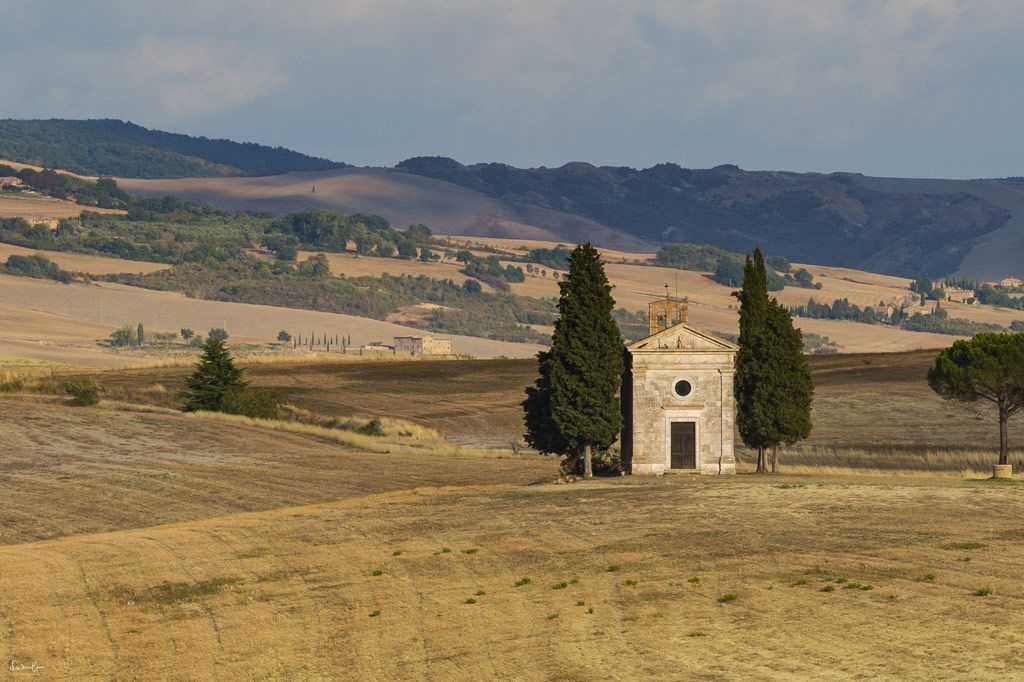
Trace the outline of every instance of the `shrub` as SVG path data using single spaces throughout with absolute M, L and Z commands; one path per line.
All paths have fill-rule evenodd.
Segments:
M 33 278 L 50 279 L 64 283 L 70 283 L 72 279 L 71 273 L 64 271 L 47 257 L 40 255 L 31 255 L 27 256 L 11 255 L 6 262 L 6 269 L 12 273 Z
M 100 399 L 99 394 L 99 385 L 93 377 L 85 377 L 64 382 L 64 391 L 72 397 L 71 404 L 77 406 L 89 406 L 98 404 Z
M 384 434 L 383 428 L 380 419 L 374 418 L 356 430 L 357 433 L 370 436 L 383 436 Z
M 718 601 L 721 603 L 728 603 L 736 601 L 738 597 L 738 595 L 734 593 L 726 593 L 721 596 Z
M 517 587 L 525 586 L 529 584 L 533 581 L 528 577 L 524 577 L 517 581 L 513 584 Z
M 221 404 L 221 411 L 230 414 L 242 415 L 247 417 L 263 419 L 279 419 L 281 398 L 275 390 L 267 388 L 240 388 L 231 391 L 226 394 Z
M 278 342 L 287 343 L 292 341 L 292 337 L 289 332 L 285 331 L 280 331 L 277 336 Z
M 221 328 L 212 328 L 208 334 L 208 339 L 213 340 L 224 341 L 228 338 L 229 334 L 225 329 Z
M 974 591 L 973 595 L 976 596 L 983 597 L 990 596 L 993 592 L 991 588 L 987 587 L 983 587 Z

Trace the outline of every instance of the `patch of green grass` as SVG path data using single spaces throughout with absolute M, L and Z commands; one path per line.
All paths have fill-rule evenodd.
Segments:
M 862 585 L 858 582 L 851 581 L 844 584 L 844 589 L 860 589 Z
M 481 589 L 474 593 L 476 597 L 477 596 L 483 596 L 487 593 L 483 590 Z
M 606 571 L 609 572 L 616 572 L 621 570 L 621 565 L 617 564 L 611 564 L 607 566 Z
M 806 585 L 810 582 L 806 579 L 802 578 L 795 581 L 792 585 L 793 587 Z
M 704 637 L 708 635 L 704 632 L 699 630 L 695 630 L 688 633 L 687 637 L 697 638 L 698 637 Z
M 699 576 L 694 576 L 690 578 L 689 578 L 687 582 L 696 585 L 700 584 L 701 580 Z
M 944 549 L 953 550 L 966 550 L 981 549 L 987 547 L 984 543 L 974 541 L 970 542 L 958 542 L 948 543 L 942 546 Z
M 628 579 L 623 582 L 624 587 L 625 586 L 635 586 L 637 583 L 637 581 L 633 579 Z
M 402 550 L 395 550 L 392 554 L 392 556 L 398 556 L 402 555 Z
M 435 555 L 442 554 L 446 554 L 451 553 L 451 549 L 447 547 L 443 547 L 437 552 L 435 552 Z
M 898 596 L 894 594 L 889 594 L 891 595 L 887 595 L 886 599 L 890 602 L 894 602 L 898 600 Z
M 594 613 L 594 609 L 591 607 L 589 608 L 588 608 L 586 613 L 588 614 L 592 614 Z
M 235 578 L 216 578 L 192 582 L 165 582 L 147 588 L 133 595 L 131 600 L 142 603 L 171 604 L 191 601 L 214 594 L 226 587 L 239 583 L 241 579 Z
M 936 579 L 936 575 L 933 573 L 927 573 L 916 579 L 920 582 L 934 582 Z
M 802 483 L 785 483 L 775 487 L 782 489 L 786 489 L 801 488 L 806 487 L 806 484 Z
M 834 582 L 838 584 L 842 584 L 847 582 L 847 579 L 844 577 L 839 577 L 835 578 Z
M 477 600 L 473 597 L 470 597 L 465 600 L 465 604 L 476 604 Z
M 567 588 L 569 583 L 564 581 L 552 585 L 552 589 L 555 590 L 559 590 Z
M 377 568 L 373 570 L 371 575 L 375 577 L 383 575 L 383 571 L 381 568 Z
M 378 617 L 381 613 L 382 612 L 378 609 L 374 609 L 369 615 L 370 618 Z
M 548 614 L 547 619 L 552 620 L 559 618 L 559 613 L 555 612 L 557 613 Z
M 1019 541 L 1024 540 L 1024 529 L 1019 528 L 1017 529 L 1010 529 L 1000 532 L 997 537 L 1003 540 L 1015 540 Z
M 533 581 L 528 577 L 524 577 L 514 583 L 515 587 L 521 587 L 529 584 Z
M 464 554 L 471 555 L 475 554 L 478 552 L 478 548 L 468 548 L 463 550 L 462 550 Z
M 576 606 L 581 606 L 579 607 L 585 606 L 585 601 L 583 600 L 579 600 L 576 602 Z
M 718 600 L 719 603 L 728 603 L 736 601 L 738 599 L 738 595 L 735 593 L 727 593 L 720 596 Z
M 957 561 L 962 562 L 970 562 L 972 558 L 969 556 L 962 556 L 964 557 L 959 557 L 958 556 Z
M 991 588 L 987 587 L 977 588 L 973 593 L 974 596 L 985 597 L 990 596 L 993 592 Z
M 819 590 L 822 592 L 833 592 L 835 589 L 834 585 L 830 584 L 827 584 Z

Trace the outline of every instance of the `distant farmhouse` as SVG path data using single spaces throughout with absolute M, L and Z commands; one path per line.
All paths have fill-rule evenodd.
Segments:
M 895 305 L 891 303 L 884 303 L 875 306 L 871 306 L 872 311 L 884 319 L 891 319 L 897 309 Z
M 436 339 L 430 336 L 417 336 L 398 336 L 394 337 L 394 346 L 396 351 L 408 352 L 412 354 L 435 355 L 450 355 L 452 352 L 451 341 L 447 339 Z
M 971 304 L 975 303 L 975 294 L 974 290 L 954 287 L 947 287 L 944 289 L 946 296 L 946 300 L 950 302 L 963 303 Z
M 999 285 L 1006 288 L 1014 288 L 1021 287 L 1024 283 L 1020 278 L 1014 277 L 1009 277 L 1000 281 Z
M 687 324 L 688 304 L 685 299 L 666 298 L 649 304 L 650 336 L 627 345 L 627 366 L 622 385 L 622 406 L 625 423 L 621 438 L 622 468 L 634 474 L 661 474 L 670 470 L 708 474 L 735 474 L 736 466 L 733 446 L 735 411 L 733 388 L 734 362 L 738 347 Z

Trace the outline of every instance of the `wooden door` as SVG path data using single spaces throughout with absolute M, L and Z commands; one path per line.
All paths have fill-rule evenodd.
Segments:
M 696 443 L 695 422 L 671 422 L 671 469 L 696 469 Z

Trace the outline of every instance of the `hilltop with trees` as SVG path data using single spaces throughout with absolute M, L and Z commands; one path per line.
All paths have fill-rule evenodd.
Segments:
M 147 178 L 206 177 L 232 175 L 266 175 L 297 171 L 315 171 L 345 168 L 345 164 L 307 155 L 284 148 L 151 130 L 132 123 L 113 119 L 81 120 L 52 119 L 42 120 L 0 119 L 0 158 L 51 168 L 61 168 L 78 174 Z

